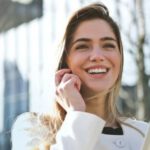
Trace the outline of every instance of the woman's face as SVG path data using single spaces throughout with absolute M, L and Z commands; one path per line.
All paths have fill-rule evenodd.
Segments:
M 72 71 L 72 73 L 78 75 L 82 83 L 81 89 L 83 93 L 94 94 L 101 92 L 104 92 L 110 89 L 114 84 L 117 79 L 120 69 L 121 61 L 121 57 L 118 46 L 116 38 L 111 28 L 107 22 L 101 19 L 94 19 L 87 21 L 83 21 L 78 27 L 73 37 L 73 39 L 69 50 L 68 51 L 67 62 L 68 66 Z

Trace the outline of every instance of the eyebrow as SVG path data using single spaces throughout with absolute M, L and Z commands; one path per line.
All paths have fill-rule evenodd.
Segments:
M 115 41 L 116 43 L 117 40 L 111 37 L 104 37 L 99 40 L 106 41 L 106 40 Z
M 80 38 L 78 39 L 73 42 L 72 41 L 72 45 L 73 45 L 78 42 L 90 42 L 92 40 L 88 38 Z M 117 40 L 111 37 L 104 37 L 100 38 L 101 41 L 105 41 L 110 40 L 108 41 L 113 41 L 117 42 Z

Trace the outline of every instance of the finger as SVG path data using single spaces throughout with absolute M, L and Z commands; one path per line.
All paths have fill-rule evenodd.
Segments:
M 72 78 L 74 78 L 74 74 L 69 73 L 65 73 L 63 77 L 62 78 L 61 82 L 64 83 L 71 79 Z
M 68 73 L 64 74 L 64 76 L 63 76 L 61 81 L 56 88 L 56 95 L 60 95 L 60 93 L 63 93 L 66 88 L 67 87 L 68 87 L 69 80 L 71 80 L 72 76 L 72 74 L 66 74 Z M 70 84 L 69 83 L 69 85 L 70 85 Z M 72 85 L 73 85 L 73 84 L 72 83 Z
M 78 91 L 79 90 L 80 90 L 81 85 L 81 81 L 79 77 L 76 75 L 73 76 L 74 80 L 74 84 Z
M 66 87 L 64 86 L 68 84 L 70 86 L 71 85 L 77 89 L 79 92 L 80 88 L 81 82 L 78 76 L 73 74 L 65 74 L 61 82 L 63 83 L 63 87 Z
M 76 87 L 79 92 L 80 90 L 81 82 L 78 76 L 74 74 L 70 74 L 66 73 L 63 77 L 61 81 L 63 83 L 67 82 L 68 80 L 72 80 L 72 82 L 71 83 Z
M 78 90 L 80 91 L 81 83 L 81 79 L 80 81 L 79 77 L 76 78 L 77 82 L 76 80 L 77 84 L 76 85 Z
M 57 87 L 56 85 L 56 95 L 59 95 L 59 97 L 61 92 L 62 94 L 65 88 L 66 87 L 67 87 L 68 82 L 72 77 L 73 79 L 73 74 L 65 73 L 60 82 L 58 85 Z M 73 84 L 72 83 L 72 85 L 73 85 Z
M 55 75 L 55 82 L 56 86 L 61 82 L 62 78 L 63 77 L 65 73 L 70 73 L 71 71 L 71 69 L 62 69 L 58 71 L 57 71 Z
M 56 94 L 56 101 L 60 106 L 64 108 L 64 110 L 67 110 L 67 106 L 68 102 L 66 101 L 64 101 L 63 97 L 59 96 L 61 95 L 57 96 Z

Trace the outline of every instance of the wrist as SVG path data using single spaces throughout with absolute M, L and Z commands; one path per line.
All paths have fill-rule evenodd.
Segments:
M 70 107 L 67 112 L 74 111 L 78 111 L 85 112 L 86 111 L 86 107 L 84 106 L 79 106 L 77 107 Z

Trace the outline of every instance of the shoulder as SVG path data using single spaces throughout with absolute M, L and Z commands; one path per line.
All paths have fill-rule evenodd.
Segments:
M 41 119 L 42 119 L 41 115 L 36 113 L 27 112 L 18 116 L 16 120 L 13 125 L 11 135 L 12 142 L 12 146 L 13 146 L 15 150 L 20 148 L 21 150 L 21 147 L 25 147 L 27 149 L 29 147 L 35 147 L 39 145 L 44 141 L 46 141 L 48 138 L 50 131 L 49 132 L 49 127 L 45 124 L 43 123 Z
M 144 134 L 142 135 L 146 135 L 148 131 L 149 124 L 147 122 L 139 120 L 129 118 L 125 120 L 124 123 L 127 124 L 132 127 L 138 130 Z
M 126 122 L 136 127 L 137 127 L 142 130 L 143 129 L 147 129 L 149 125 L 147 122 L 139 120 L 129 118 L 129 119 L 126 120 L 125 122 Z
M 12 131 L 17 130 L 18 130 L 30 127 L 31 126 L 37 122 L 38 114 L 36 113 L 27 112 L 25 113 L 24 113 L 18 116 L 15 121 L 12 128 Z

